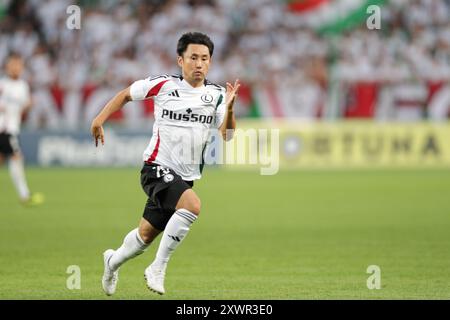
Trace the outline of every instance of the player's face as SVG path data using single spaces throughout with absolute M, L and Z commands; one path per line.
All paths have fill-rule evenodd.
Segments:
M 198 83 L 203 82 L 208 72 L 211 61 L 211 57 L 207 46 L 199 44 L 189 44 L 187 48 L 182 57 L 178 57 L 178 63 L 182 70 L 183 76 L 187 80 L 191 82 Z
M 10 78 L 16 79 L 19 78 L 23 71 L 24 65 L 22 59 L 18 58 L 10 58 L 7 63 L 6 66 L 6 72 Z

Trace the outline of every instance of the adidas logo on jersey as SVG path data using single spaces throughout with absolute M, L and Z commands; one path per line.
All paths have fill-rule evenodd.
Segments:
M 167 95 L 169 96 L 178 97 L 180 97 L 179 92 L 178 94 L 178 90 L 175 90 L 171 92 Z
M 188 108 L 184 114 L 182 113 L 178 113 L 170 110 L 164 109 L 163 110 L 162 114 L 162 118 L 166 118 L 166 117 L 172 120 L 176 120 L 190 122 L 197 122 L 202 123 L 211 124 L 213 120 L 213 116 L 200 115 L 200 114 L 193 113 L 192 109 Z

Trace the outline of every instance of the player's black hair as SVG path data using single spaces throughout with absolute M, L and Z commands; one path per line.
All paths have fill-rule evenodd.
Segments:
M 18 52 L 14 51 L 10 51 L 7 56 L 7 59 L 5 60 L 16 59 L 23 59 L 23 58 Z
M 190 32 L 182 35 L 178 42 L 177 47 L 177 55 L 182 56 L 185 51 L 186 51 L 189 44 L 199 44 L 207 46 L 209 50 L 210 56 L 212 57 L 214 49 L 214 45 L 210 38 L 205 34 L 198 32 Z

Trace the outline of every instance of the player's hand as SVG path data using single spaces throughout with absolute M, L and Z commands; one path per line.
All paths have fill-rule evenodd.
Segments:
M 96 148 L 98 145 L 98 140 L 100 140 L 103 146 L 104 144 L 104 131 L 102 125 L 97 122 L 94 120 L 91 126 L 91 133 L 94 139 Z
M 238 94 L 238 93 L 240 86 L 240 82 L 238 78 L 232 86 L 232 84 L 227 82 L 226 85 L 227 86 L 226 93 L 226 104 L 229 110 L 231 110 L 233 107 L 234 102 Z

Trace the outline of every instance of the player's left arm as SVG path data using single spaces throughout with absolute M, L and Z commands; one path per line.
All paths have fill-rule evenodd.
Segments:
M 222 136 L 225 141 L 228 141 L 232 139 L 234 131 L 236 127 L 236 122 L 234 112 L 234 104 L 237 97 L 240 85 L 239 79 L 237 79 L 233 85 L 227 82 L 226 87 L 227 85 L 226 92 L 226 109 L 223 124 L 218 128 L 221 132 Z
M 33 105 L 33 98 L 30 96 L 28 100 L 24 106 L 22 112 L 22 114 L 26 114 L 32 109 Z
M 26 82 L 25 87 L 25 93 L 26 91 L 25 97 L 25 101 L 22 108 L 22 115 L 25 115 L 32 109 L 33 105 L 33 100 L 30 87 Z

